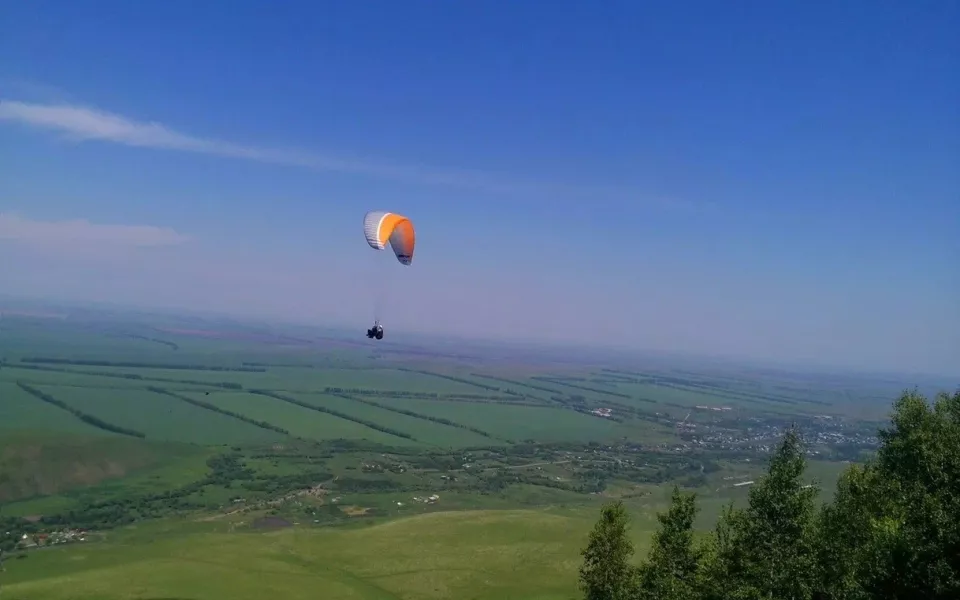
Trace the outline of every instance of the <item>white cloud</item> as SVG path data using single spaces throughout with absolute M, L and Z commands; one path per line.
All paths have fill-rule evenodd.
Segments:
M 601 198 L 639 203 L 653 203 L 671 207 L 689 209 L 695 207 L 690 203 L 658 198 L 646 198 L 629 189 L 613 186 L 577 186 L 528 181 L 509 180 L 474 171 L 447 168 L 443 169 L 344 159 L 307 152 L 266 148 L 200 137 L 180 132 L 156 122 L 141 122 L 116 114 L 82 106 L 62 104 L 41 104 L 2 99 L 0 103 L 0 119 L 29 126 L 61 132 L 76 140 L 95 140 L 140 147 L 190 152 L 324 171 L 357 174 L 421 184 L 463 187 L 501 193 L 577 196 L 594 201 Z
M 38 221 L 7 213 L 0 213 L 0 240 L 12 241 L 47 247 L 53 246 L 58 248 L 95 245 L 134 247 L 169 246 L 186 242 L 189 238 L 171 229 L 146 225 L 119 225 L 97 224 L 84 220 L 48 221 Z

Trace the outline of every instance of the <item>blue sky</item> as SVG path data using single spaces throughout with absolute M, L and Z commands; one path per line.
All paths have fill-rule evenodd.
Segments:
M 960 4 L 948 2 L 737 3 L 695 2 L 524 3 L 364 2 L 98 2 L 7 3 L 0 23 L 0 243 L 0 278 L 6 291 L 58 298 L 202 309 L 320 323 L 368 325 L 377 296 L 386 299 L 384 321 L 393 330 L 631 345 L 639 348 L 867 367 L 956 373 L 960 366 L 960 62 Z M 416 258 L 408 270 L 364 245 L 361 218 L 370 209 L 396 210 L 413 218 L 419 234 Z

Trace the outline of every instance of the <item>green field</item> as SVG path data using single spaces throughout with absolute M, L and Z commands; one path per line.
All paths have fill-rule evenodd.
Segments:
M 341 600 L 371 600 L 405 598 L 464 599 L 538 598 L 564 600 L 574 597 L 579 548 L 595 517 L 591 511 L 514 510 L 508 511 L 433 513 L 365 527 L 336 530 L 288 530 L 262 534 L 191 531 L 190 525 L 177 525 L 175 529 L 120 533 L 116 542 L 35 554 L 9 573 L 3 587 L 4 595 L 19 599 L 192 598 L 227 598 L 258 600 L 265 597 Z M 634 531 L 638 544 L 645 544 L 646 532 L 638 527 Z
M 445 447 L 460 447 L 487 446 L 496 444 L 497 440 L 482 436 L 471 431 L 444 425 L 364 404 L 328 394 L 310 394 L 300 393 L 293 396 L 308 403 L 329 408 L 362 419 L 367 420 L 402 431 L 427 444 Z M 380 399 L 378 403 L 389 406 L 391 401 Z
M 73 407 L 112 423 L 142 432 L 150 439 L 216 445 L 268 441 L 278 439 L 279 435 L 229 417 L 209 411 L 145 390 L 110 390 L 52 386 L 42 386 L 42 390 Z
M 69 365 L 70 369 L 91 374 L 106 372 L 123 375 L 163 378 L 171 380 L 191 380 L 213 384 L 225 381 L 235 382 L 246 388 L 263 388 L 294 392 L 299 391 L 312 391 L 318 388 L 330 387 L 417 391 L 447 394 L 477 393 L 484 391 L 475 386 L 425 374 L 405 372 L 386 368 L 362 368 L 340 369 L 301 367 L 271 367 L 264 372 L 213 371 L 186 369 L 88 366 L 83 365 Z
M 250 417 L 257 420 L 264 420 L 288 430 L 292 435 L 315 440 L 321 440 L 341 438 L 362 439 L 388 444 L 408 444 L 410 441 L 375 430 L 355 422 L 287 403 L 273 398 L 246 393 L 213 392 L 208 395 L 194 393 L 189 396 Z
M 143 381 L 118 377 L 106 377 L 76 372 L 45 371 L 21 368 L 16 365 L 5 365 L 0 371 L 0 385 L 19 381 L 34 385 L 54 385 L 68 387 L 86 387 L 104 389 L 143 389 L 145 384 Z M 99 371 L 109 372 L 108 368 Z M 198 388 L 194 384 L 192 388 Z
M 573 599 L 580 549 L 603 501 L 623 498 L 634 516 L 634 539 L 642 549 L 673 484 L 699 492 L 698 529 L 710 529 L 726 502 L 744 503 L 751 481 L 760 475 L 770 451 L 790 422 L 809 432 L 814 456 L 806 479 L 820 478 L 824 497 L 830 497 L 840 470 L 870 451 L 877 424 L 856 416 L 883 412 L 870 404 L 893 384 L 794 375 L 649 364 L 612 367 L 596 364 L 522 366 L 502 359 L 461 359 L 412 347 L 339 344 L 332 334 L 226 324 L 171 317 L 12 319 L 5 316 L 0 355 L 0 547 L 14 552 L 0 578 L 4 598 L 259 598 L 268 593 L 285 598 L 444 598 Z M 80 528 L 86 537 L 40 549 L 39 535 L 61 536 Z M 282 529 L 268 532 L 253 525 L 268 517 L 282 520 Z M 697 404 L 730 411 L 695 410 Z
M 485 431 L 495 432 L 510 440 L 521 441 L 531 439 L 547 441 L 610 441 L 624 438 L 641 437 L 644 429 L 642 425 L 633 427 L 559 408 L 550 407 L 514 406 L 501 404 L 451 403 L 412 399 L 399 399 L 387 401 L 393 405 L 427 415 L 448 419 L 459 423 L 468 424 Z
M 18 431 L 93 433 L 106 433 L 78 420 L 70 414 L 42 402 L 25 392 L 13 383 L 0 381 L 0 441 Z

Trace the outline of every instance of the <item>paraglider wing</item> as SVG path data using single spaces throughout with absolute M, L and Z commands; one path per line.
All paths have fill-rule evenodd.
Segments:
M 411 265 L 415 246 L 415 232 L 413 224 L 408 218 L 395 213 L 383 211 L 371 211 L 364 216 L 364 234 L 367 242 L 373 249 L 384 250 L 388 241 L 399 263 L 407 266 Z

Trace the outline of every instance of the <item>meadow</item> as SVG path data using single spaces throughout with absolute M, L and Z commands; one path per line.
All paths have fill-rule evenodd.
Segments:
M 336 333 L 169 316 L 103 314 L 91 310 L 70 312 L 70 319 L 4 315 L 0 344 L 0 530 L 0 547 L 9 551 L 0 582 L 5 598 L 254 598 L 268 592 L 290 597 L 367 598 L 574 598 L 578 553 L 603 501 L 621 498 L 633 508 L 635 540 L 642 549 L 673 484 L 697 491 L 703 500 L 697 528 L 709 529 L 725 502 L 742 502 L 784 427 L 796 422 L 808 435 L 811 451 L 810 472 L 828 498 L 839 471 L 873 447 L 876 429 L 896 393 L 910 384 L 894 379 L 807 375 L 758 369 L 623 358 L 560 360 L 530 351 L 360 341 Z M 80 527 L 85 541 L 48 542 Z

